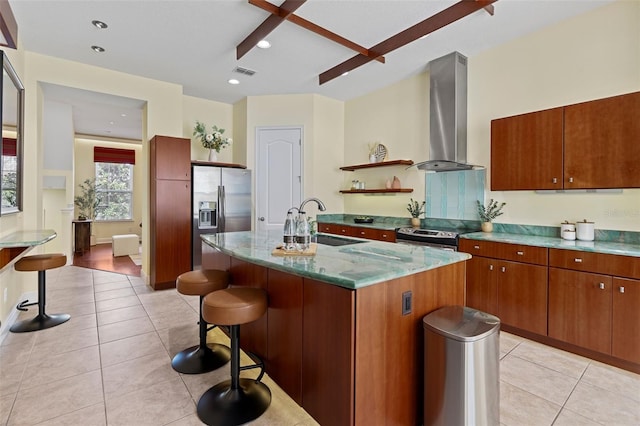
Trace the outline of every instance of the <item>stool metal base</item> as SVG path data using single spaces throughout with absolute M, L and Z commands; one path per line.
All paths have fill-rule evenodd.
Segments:
M 53 327 L 62 324 L 70 319 L 70 314 L 40 314 L 31 319 L 18 322 L 13 325 L 10 329 L 10 331 L 16 333 L 37 331 Z
M 205 392 L 199 400 L 197 407 L 197 412 L 199 419 L 208 425 L 240 425 L 256 419 L 266 411 L 271 401 L 271 393 L 268 387 L 262 383 L 248 378 L 239 378 L 239 389 L 231 389 L 232 385 L 230 380 L 219 383 Z
M 209 372 L 217 369 L 228 363 L 230 359 L 230 349 L 226 346 L 215 343 L 210 343 L 204 348 L 198 345 L 185 349 L 174 356 L 171 364 L 174 370 L 186 374 L 197 374 Z

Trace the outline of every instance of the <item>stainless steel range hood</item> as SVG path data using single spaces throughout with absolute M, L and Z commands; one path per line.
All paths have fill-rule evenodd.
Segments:
M 458 52 L 454 52 L 429 62 L 430 82 L 430 129 L 429 156 L 430 160 L 413 165 L 421 170 L 441 172 L 448 171 L 469 170 L 476 167 L 467 163 L 467 58 Z

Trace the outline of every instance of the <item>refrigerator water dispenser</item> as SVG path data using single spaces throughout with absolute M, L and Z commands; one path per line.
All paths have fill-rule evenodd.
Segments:
M 208 229 L 215 228 L 217 225 L 216 221 L 217 215 L 217 202 L 213 201 L 203 201 L 199 203 L 198 229 Z

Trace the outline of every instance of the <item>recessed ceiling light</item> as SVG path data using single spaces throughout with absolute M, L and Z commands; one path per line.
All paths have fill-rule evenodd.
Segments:
M 101 21 L 97 20 L 93 20 L 92 23 L 96 28 L 100 29 L 104 29 L 108 28 L 108 25 L 105 23 Z
M 423 39 L 427 38 L 429 34 L 426 34 L 422 36 L 418 39 Z
M 234 85 L 238 85 L 240 83 L 239 80 L 235 79 L 230 79 L 229 78 L 228 83 Z
M 349 72 L 348 71 L 343 73 L 340 75 L 345 76 L 349 74 Z
M 263 49 L 267 49 L 271 47 L 271 43 L 266 40 L 260 40 L 257 44 L 256 46 L 259 48 Z
M 113 121 L 109 121 L 110 126 L 111 125 L 114 125 L 116 123 Z
M 125 117 L 128 115 L 125 113 L 121 113 L 121 117 Z
M 95 45 L 91 46 L 92 47 L 90 48 L 96 52 L 100 53 L 105 52 L 105 49 L 103 47 Z

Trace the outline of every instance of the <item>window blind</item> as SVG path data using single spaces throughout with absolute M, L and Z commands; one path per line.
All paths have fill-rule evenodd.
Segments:
M 130 164 L 135 165 L 135 150 L 120 149 L 114 148 L 101 147 L 95 146 L 94 149 L 94 162 Z

